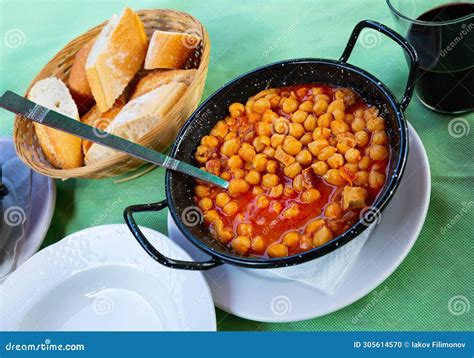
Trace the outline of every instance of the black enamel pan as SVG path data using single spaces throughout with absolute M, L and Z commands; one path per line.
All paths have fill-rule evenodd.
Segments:
M 283 258 L 265 258 L 241 256 L 209 236 L 208 228 L 203 224 L 192 198 L 195 184 L 194 179 L 181 173 L 166 170 L 166 200 L 155 203 L 135 205 L 126 208 L 124 212 L 125 221 L 143 249 L 156 261 L 166 266 L 178 269 L 199 270 L 206 270 L 225 263 L 250 268 L 272 268 L 300 264 L 320 257 L 342 246 L 356 237 L 368 227 L 368 223 L 382 211 L 393 196 L 403 174 L 408 154 L 408 130 L 404 112 L 412 97 L 418 62 L 416 51 L 399 34 L 377 22 L 366 20 L 356 25 L 342 55 L 339 60 L 305 58 L 283 61 L 264 66 L 242 75 L 228 83 L 213 94 L 193 113 L 181 130 L 172 149 L 171 156 L 188 163 L 196 165 L 193 154 L 201 138 L 210 132 L 215 123 L 227 115 L 228 106 L 234 102 L 246 102 L 248 98 L 266 88 L 274 88 L 301 83 L 323 83 L 355 89 L 368 103 L 378 106 L 386 120 L 392 156 L 390 161 L 386 183 L 377 199 L 363 217 L 347 231 L 326 244 L 303 253 Z M 367 72 L 347 62 L 362 28 L 372 28 L 387 36 L 401 46 L 406 52 L 410 66 L 405 93 L 400 102 L 393 94 L 379 79 Z M 206 262 L 189 262 L 176 260 L 166 257 L 155 249 L 140 230 L 133 217 L 133 213 L 163 210 L 166 206 L 183 235 L 201 250 L 212 257 Z

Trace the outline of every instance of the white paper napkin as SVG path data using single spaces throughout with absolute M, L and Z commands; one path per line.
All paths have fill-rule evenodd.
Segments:
M 370 225 L 364 232 L 342 247 L 320 258 L 301 264 L 295 266 L 273 269 L 255 271 L 265 271 L 266 274 L 289 280 L 295 280 L 320 290 L 328 294 L 333 293 L 336 287 L 357 257 L 365 243 L 375 228 L 376 223 Z

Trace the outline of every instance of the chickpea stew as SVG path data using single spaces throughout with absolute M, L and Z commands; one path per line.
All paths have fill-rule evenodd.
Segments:
M 285 257 L 312 249 L 330 241 L 347 230 L 358 221 L 361 211 L 374 202 L 385 183 L 390 156 L 389 138 L 386 131 L 384 119 L 377 108 L 366 103 L 357 93 L 350 89 L 318 84 L 303 84 L 287 87 L 266 89 L 252 97 L 245 103 L 232 103 L 229 107 L 229 115 L 217 123 L 209 134 L 202 138 L 195 152 L 195 158 L 201 168 L 231 182 L 227 191 L 202 182 L 197 182 L 193 199 L 204 214 L 204 219 L 213 237 L 240 254 L 261 257 Z

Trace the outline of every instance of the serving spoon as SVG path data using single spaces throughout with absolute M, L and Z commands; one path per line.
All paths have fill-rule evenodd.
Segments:
M 165 155 L 161 153 L 96 128 L 47 108 L 27 99 L 11 91 L 6 91 L 0 98 L 0 107 L 30 120 L 50 127 L 114 149 L 128 154 L 139 159 L 155 164 L 174 171 L 177 171 L 225 189 L 228 188 L 229 182 L 220 177 L 178 160 Z

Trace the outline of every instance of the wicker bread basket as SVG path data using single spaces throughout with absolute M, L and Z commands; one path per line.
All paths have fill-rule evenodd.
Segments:
M 171 144 L 180 128 L 193 111 L 198 107 L 203 91 L 207 74 L 210 52 L 210 40 L 207 32 L 201 23 L 196 19 L 188 14 L 172 10 L 142 10 L 136 11 L 144 24 L 148 37 L 157 29 L 168 31 L 185 32 L 201 37 L 202 41 L 187 64 L 185 68 L 196 68 L 197 72 L 191 84 L 183 96 L 166 116 L 160 125 L 154 128 L 139 140 L 139 144 L 161 151 L 167 148 Z M 110 177 L 125 173 L 141 166 L 143 162 L 120 152 L 100 162 L 91 165 L 70 169 L 57 169 L 48 162 L 43 153 L 35 133 L 33 122 L 16 115 L 14 126 L 14 139 L 17 153 L 20 158 L 34 170 L 50 177 L 66 179 L 75 177 L 82 178 L 103 178 Z M 70 69 L 76 54 L 83 45 L 98 34 L 106 23 L 104 22 L 71 41 L 44 67 L 32 82 L 25 95 L 36 81 L 47 77 L 56 76 L 64 81 L 68 79 Z

